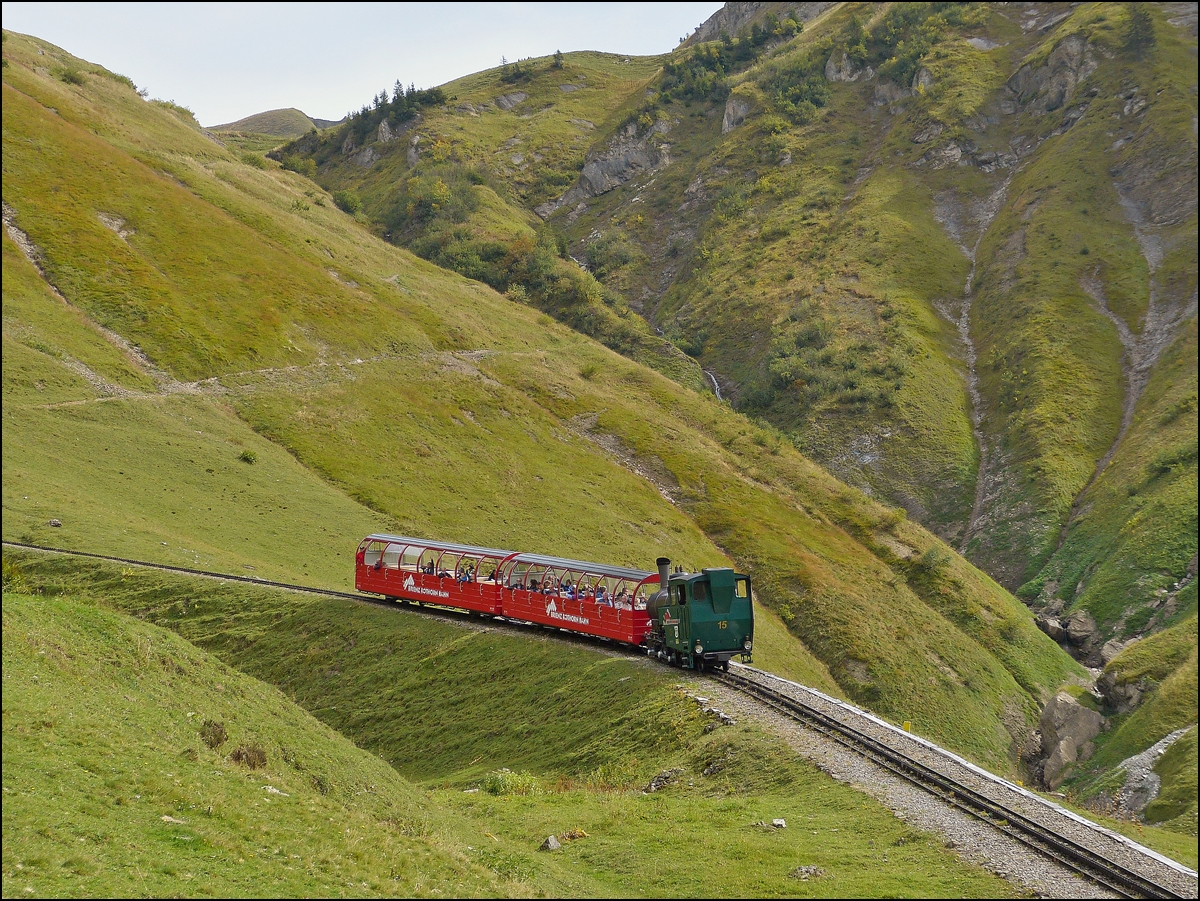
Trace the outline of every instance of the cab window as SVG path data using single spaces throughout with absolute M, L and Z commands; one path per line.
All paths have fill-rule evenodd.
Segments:
M 735 595 L 739 598 L 748 598 L 750 594 L 749 579 L 742 578 L 735 581 Z
M 678 584 L 671 587 L 670 591 L 671 603 L 675 605 L 686 605 L 686 598 L 684 586 L 682 584 Z
M 692 590 L 693 598 L 697 601 L 703 601 L 707 600 L 708 594 L 708 582 L 699 581 L 692 584 Z

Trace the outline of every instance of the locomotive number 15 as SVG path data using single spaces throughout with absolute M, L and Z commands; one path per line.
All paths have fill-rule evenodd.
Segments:
M 718 621 L 718 629 L 728 629 L 728 621 Z

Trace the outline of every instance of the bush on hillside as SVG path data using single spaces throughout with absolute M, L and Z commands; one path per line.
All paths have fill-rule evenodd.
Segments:
M 86 80 L 85 75 L 79 70 L 72 65 L 63 69 L 59 74 L 60 80 L 67 84 L 78 85 L 83 85 Z
M 348 190 L 340 190 L 334 192 L 332 196 L 335 204 L 338 208 L 347 213 L 353 215 L 357 213 L 361 208 L 361 202 L 357 195 L 353 192 Z
M 250 769 L 258 769 L 264 767 L 267 762 L 267 753 L 258 742 L 251 742 L 240 745 L 229 756 L 229 760 L 234 763 L 245 766 Z
M 200 736 L 205 743 L 210 749 L 215 750 L 225 743 L 228 737 L 225 729 L 222 723 L 209 720 L 205 720 L 200 729 Z
M 258 169 L 266 169 L 267 166 L 265 158 L 258 153 L 247 152 L 242 154 L 241 158 L 244 163 Z
M 526 773 L 515 773 L 505 768 L 485 775 L 480 786 L 488 793 L 499 796 L 508 795 L 534 795 L 540 793 L 540 785 L 537 777 Z
M 314 178 L 316 174 L 316 164 L 313 159 L 300 156 L 296 154 L 287 154 L 282 157 L 281 163 L 282 167 L 287 170 L 296 172 L 309 178 Z

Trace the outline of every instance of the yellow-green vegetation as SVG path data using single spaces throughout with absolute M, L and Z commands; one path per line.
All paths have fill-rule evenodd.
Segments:
M 232 132 L 271 136 L 278 138 L 293 138 L 307 133 L 317 127 L 316 123 L 299 109 L 287 108 L 258 113 L 228 124 L 212 126 L 212 130 L 220 134 Z
M 701 389 L 705 381 L 697 366 L 669 342 L 659 338 L 623 300 L 565 256 L 565 245 L 541 228 L 530 208 L 562 192 L 577 177 L 594 134 L 606 133 L 629 100 L 657 70 L 660 60 L 586 52 L 566 54 L 558 67 L 550 56 L 472 75 L 433 91 L 381 93 L 374 103 L 336 129 L 298 139 L 274 154 L 279 160 L 315 161 L 314 175 L 330 190 L 353 189 L 380 234 L 447 268 L 486 283 L 519 302 L 531 303 L 597 340 L 684 383 Z
M 3 598 L 4 811 L 3 892 L 5 896 L 104 896 L 383 895 L 512 896 L 532 892 L 525 880 L 502 876 L 472 855 L 466 840 L 474 831 L 398 776 L 391 767 L 304 712 L 275 689 L 226 666 L 169 631 L 67 596 L 35 596 L 6 589 Z
M 647 661 L 608 656 L 349 603 L 38 555 L 18 556 L 24 593 L 5 592 L 5 893 L 96 894 L 144 891 L 152 893 L 553 895 L 579 897 L 711 894 L 811 896 L 876 894 L 1007 897 L 1014 891 L 1000 879 L 964 864 L 936 838 L 911 829 L 853 789 L 835 782 L 753 727 L 742 724 L 705 733 L 707 717 L 679 691 L 674 674 Z M 674 769 L 671 784 L 651 795 L 641 791 L 652 776 Z M 695 845 L 698 855 L 663 857 L 662 843 Z M 562 836 L 563 852 L 540 855 L 535 849 L 551 834 Z M 250 770 L 245 761 L 238 748 L 262 751 L 266 764 Z M 117 612 L 168 625 L 206 651 L 162 629 Z M 217 722 L 228 739 L 211 749 L 214 733 Z M 236 670 L 276 683 L 284 694 Z M 785 830 L 762 825 L 785 818 Z
M 1194 838 L 1197 834 L 1196 698 L 1197 694 L 1197 625 L 1193 587 L 1192 615 L 1167 629 L 1129 645 L 1105 667 L 1105 677 L 1116 687 L 1133 686 L 1146 697 L 1134 711 L 1113 718 L 1111 730 L 1097 738 L 1095 756 L 1072 777 L 1070 785 L 1083 799 L 1094 800 L 1103 793 L 1110 797 L 1125 779 L 1120 763 L 1178 730 L 1192 726 L 1191 731 L 1175 741 L 1154 767 L 1162 779 L 1160 794 L 1145 808 L 1145 821 Z
M 1193 64 L 1196 38 L 1151 7 L 1151 37 L 1133 41 L 1125 3 L 1014 11 L 981 4 L 843 4 L 798 28 L 765 8 L 745 33 L 642 60 L 579 54 L 528 61 L 522 72 L 488 70 L 445 86 L 449 101 L 381 133 L 352 127 L 293 145 L 316 161 L 323 185 L 360 192 L 365 214 L 394 242 L 536 305 L 625 353 L 695 386 L 699 374 L 668 354 L 649 354 L 644 339 L 612 338 L 634 309 L 716 376 L 735 407 L 770 420 L 801 448 L 844 479 L 894 502 L 1023 597 L 1090 608 L 1107 636 L 1137 634 L 1146 623 L 1145 593 L 1181 578 L 1196 550 L 1194 420 L 1195 346 L 1169 351 L 1171 325 L 1185 319 L 1196 288 Z M 640 152 L 611 190 L 553 209 L 587 161 L 618 167 Z M 975 434 L 961 324 L 972 341 L 982 420 Z M 563 240 L 600 286 L 554 261 Z M 1129 464 L 1170 475 L 1140 492 Z M 1133 416 L 1127 412 L 1149 373 L 1151 384 Z M 1156 415 L 1173 424 L 1166 435 L 1148 425 Z M 1151 412 L 1155 384 L 1171 398 Z M 746 118 L 726 130 L 726 105 Z M 827 82 L 827 63 L 852 79 Z M 1115 449 L 1112 465 L 1093 479 L 1097 464 Z
M 94 322 L 112 328 L 149 355 L 156 388 L 135 396 L 93 399 L 92 390 L 44 403 L 35 383 L 5 405 L 5 534 L 159 559 L 277 575 L 288 568 L 321 584 L 346 584 L 351 548 L 362 534 L 381 527 L 447 539 L 643 565 L 660 553 L 691 567 L 731 563 L 754 576 L 760 601 L 774 610 L 793 635 L 790 652 L 777 631 L 775 656 L 792 674 L 842 693 L 1000 770 L 1011 771 L 1042 701 L 1076 666 L 1034 627 L 1020 604 L 913 523 L 834 480 L 798 455 L 781 434 L 752 424 L 715 401 L 611 352 L 533 310 L 376 240 L 316 186 L 292 172 L 254 167 L 114 81 L 67 85 L 34 70 L 35 42 L 14 36 L 7 41 L 5 194 L 17 225 L 37 248 L 47 277 L 82 314 L 70 341 L 96 341 Z M 17 342 L 24 315 L 5 295 L 5 328 Z M 51 306 L 64 302 L 30 287 L 21 304 Z M 39 366 L 68 352 L 47 341 Z M 104 223 L 100 213 L 125 219 L 124 237 Z

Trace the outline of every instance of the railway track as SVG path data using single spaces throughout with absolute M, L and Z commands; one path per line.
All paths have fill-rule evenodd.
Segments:
M 1197 873 L 969 764 L 960 758 L 857 709 L 815 691 L 748 666 L 734 664 L 728 673 L 710 672 L 708 676 L 811 729 L 1026 846 L 1126 898 L 1197 898 Z M 394 609 L 396 603 L 376 596 L 99 554 L 4 541 L 4 547 L 100 560 L 181 574 L 345 599 Z M 448 620 L 479 621 L 467 612 L 422 605 L 421 613 Z M 559 630 L 555 637 L 593 646 L 602 641 L 607 650 L 623 650 L 618 644 Z M 491 620 L 489 624 L 527 635 L 530 624 Z M 1070 838 L 1046 818 L 1072 822 L 1082 837 Z M 1004 795 L 1017 795 L 1019 803 Z M 632 649 L 629 656 L 643 656 Z M 1124 856 L 1127 862 L 1112 859 Z
M 817 732 L 959 810 L 987 824 L 1038 853 L 1081 874 L 1124 898 L 1196 898 L 1196 873 L 980 769 L 943 750 L 836 700 L 750 667 L 734 664 L 728 674 L 714 674 L 713 678 Z M 769 683 L 780 682 L 799 690 L 783 691 Z

